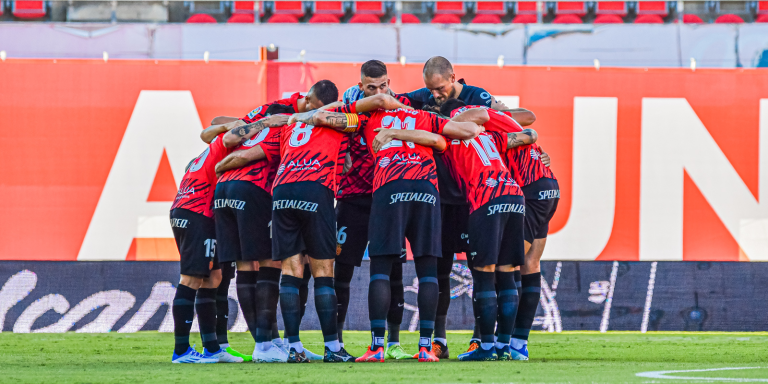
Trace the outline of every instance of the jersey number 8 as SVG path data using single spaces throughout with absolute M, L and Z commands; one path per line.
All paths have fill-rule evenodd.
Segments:
M 297 123 L 293 130 L 290 138 L 289 143 L 292 147 L 298 147 L 303 145 L 307 143 L 310 139 L 314 126 L 301 123 Z

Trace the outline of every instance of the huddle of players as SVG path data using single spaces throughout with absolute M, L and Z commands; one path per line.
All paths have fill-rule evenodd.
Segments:
M 512 116 L 527 126 L 536 119 L 528 110 L 496 111 L 505 108 L 482 89 L 456 82 L 450 62 L 435 56 L 424 67 L 425 88 L 408 94 L 393 95 L 383 62 L 369 61 L 362 66 L 361 84 L 348 90 L 339 104 L 336 86 L 325 80 L 315 84 L 304 99 L 299 94 L 259 107 L 241 119 L 219 117 L 200 135 L 211 146 L 189 165 L 170 215 L 181 258 L 181 279 L 173 307 L 176 342 L 173 363 L 260 361 L 264 362 L 308 362 L 312 357 L 329 362 L 382 362 L 387 358 L 415 358 L 426 363 L 448 357 L 445 323 L 450 299 L 450 274 L 455 252 L 467 252 L 474 280 L 474 306 L 477 330 L 468 352 L 458 356 L 460 360 L 527 360 L 527 339 L 540 296 L 539 260 L 549 224 L 560 196 L 556 180 L 543 161 L 534 130 L 524 130 Z M 356 359 L 344 350 L 341 332 L 349 303 L 350 282 L 356 266 L 360 266 L 366 247 L 371 258 L 368 303 L 373 342 L 364 355 Z M 405 352 L 398 342 L 403 312 L 402 266 L 406 238 L 411 245 L 419 284 L 420 341 L 417 357 Z M 238 271 L 236 285 L 241 308 L 256 345 L 252 356 L 241 355 L 226 345 L 226 296 L 235 263 Z M 311 274 L 314 278 L 314 299 L 326 347 L 322 357 L 305 350 L 298 336 Z M 204 350 L 202 355 L 189 346 L 189 333 L 196 308 Z M 275 324 L 278 298 L 285 326 L 284 341 L 280 338 Z M 422 107 L 451 116 L 451 120 L 423 111 Z M 521 266 L 523 277 L 515 279 L 515 268 Z M 385 349 L 384 335 L 389 327 L 389 339 Z

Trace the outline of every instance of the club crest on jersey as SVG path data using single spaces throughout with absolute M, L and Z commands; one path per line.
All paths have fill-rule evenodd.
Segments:
M 485 183 L 487 186 L 492 188 L 497 186 L 498 185 L 498 181 L 492 178 L 487 178 L 489 179 L 486 179 Z
M 488 207 L 488 216 L 498 213 L 520 213 L 525 214 L 525 204 L 495 204 Z
M 434 195 L 427 193 L 419 193 L 410 192 L 406 193 L 399 193 L 391 194 L 391 200 L 390 205 L 399 202 L 407 202 L 412 201 L 428 203 L 434 206 L 436 203 L 436 198 Z
M 384 158 L 380 159 L 379 164 L 380 167 L 387 167 L 390 163 L 390 158 L 388 157 L 382 157 Z

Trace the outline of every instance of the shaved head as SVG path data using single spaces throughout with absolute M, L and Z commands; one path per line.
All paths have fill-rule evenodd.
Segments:
M 446 58 L 439 56 L 434 56 L 427 61 L 424 66 L 423 71 L 423 75 L 425 79 L 431 78 L 435 75 L 439 75 L 444 78 L 447 78 L 454 74 L 453 68 L 450 62 Z

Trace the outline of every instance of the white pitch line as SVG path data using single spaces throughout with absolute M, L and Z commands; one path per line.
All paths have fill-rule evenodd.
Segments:
M 636 373 L 636 376 L 649 378 L 660 379 L 696 380 L 699 381 L 715 381 L 738 382 L 768 382 L 768 379 L 760 378 L 725 378 L 699 377 L 667 376 L 665 375 L 676 373 L 703 372 L 733 370 L 756 369 L 765 368 L 763 367 L 728 367 L 724 368 L 714 368 L 708 369 L 688 370 L 656 371 Z
M 610 276 L 610 280 L 609 291 L 608 291 L 603 314 L 600 326 L 600 332 L 603 333 L 607 332 L 609 324 L 611 307 L 615 284 L 616 282 L 619 263 L 616 260 L 613 264 L 612 271 Z
M 643 315 L 641 327 L 641 333 L 646 333 L 649 320 L 650 309 L 651 307 L 653 294 L 655 283 L 655 279 L 657 266 L 657 262 L 653 262 L 651 265 L 650 274 L 645 305 Z

